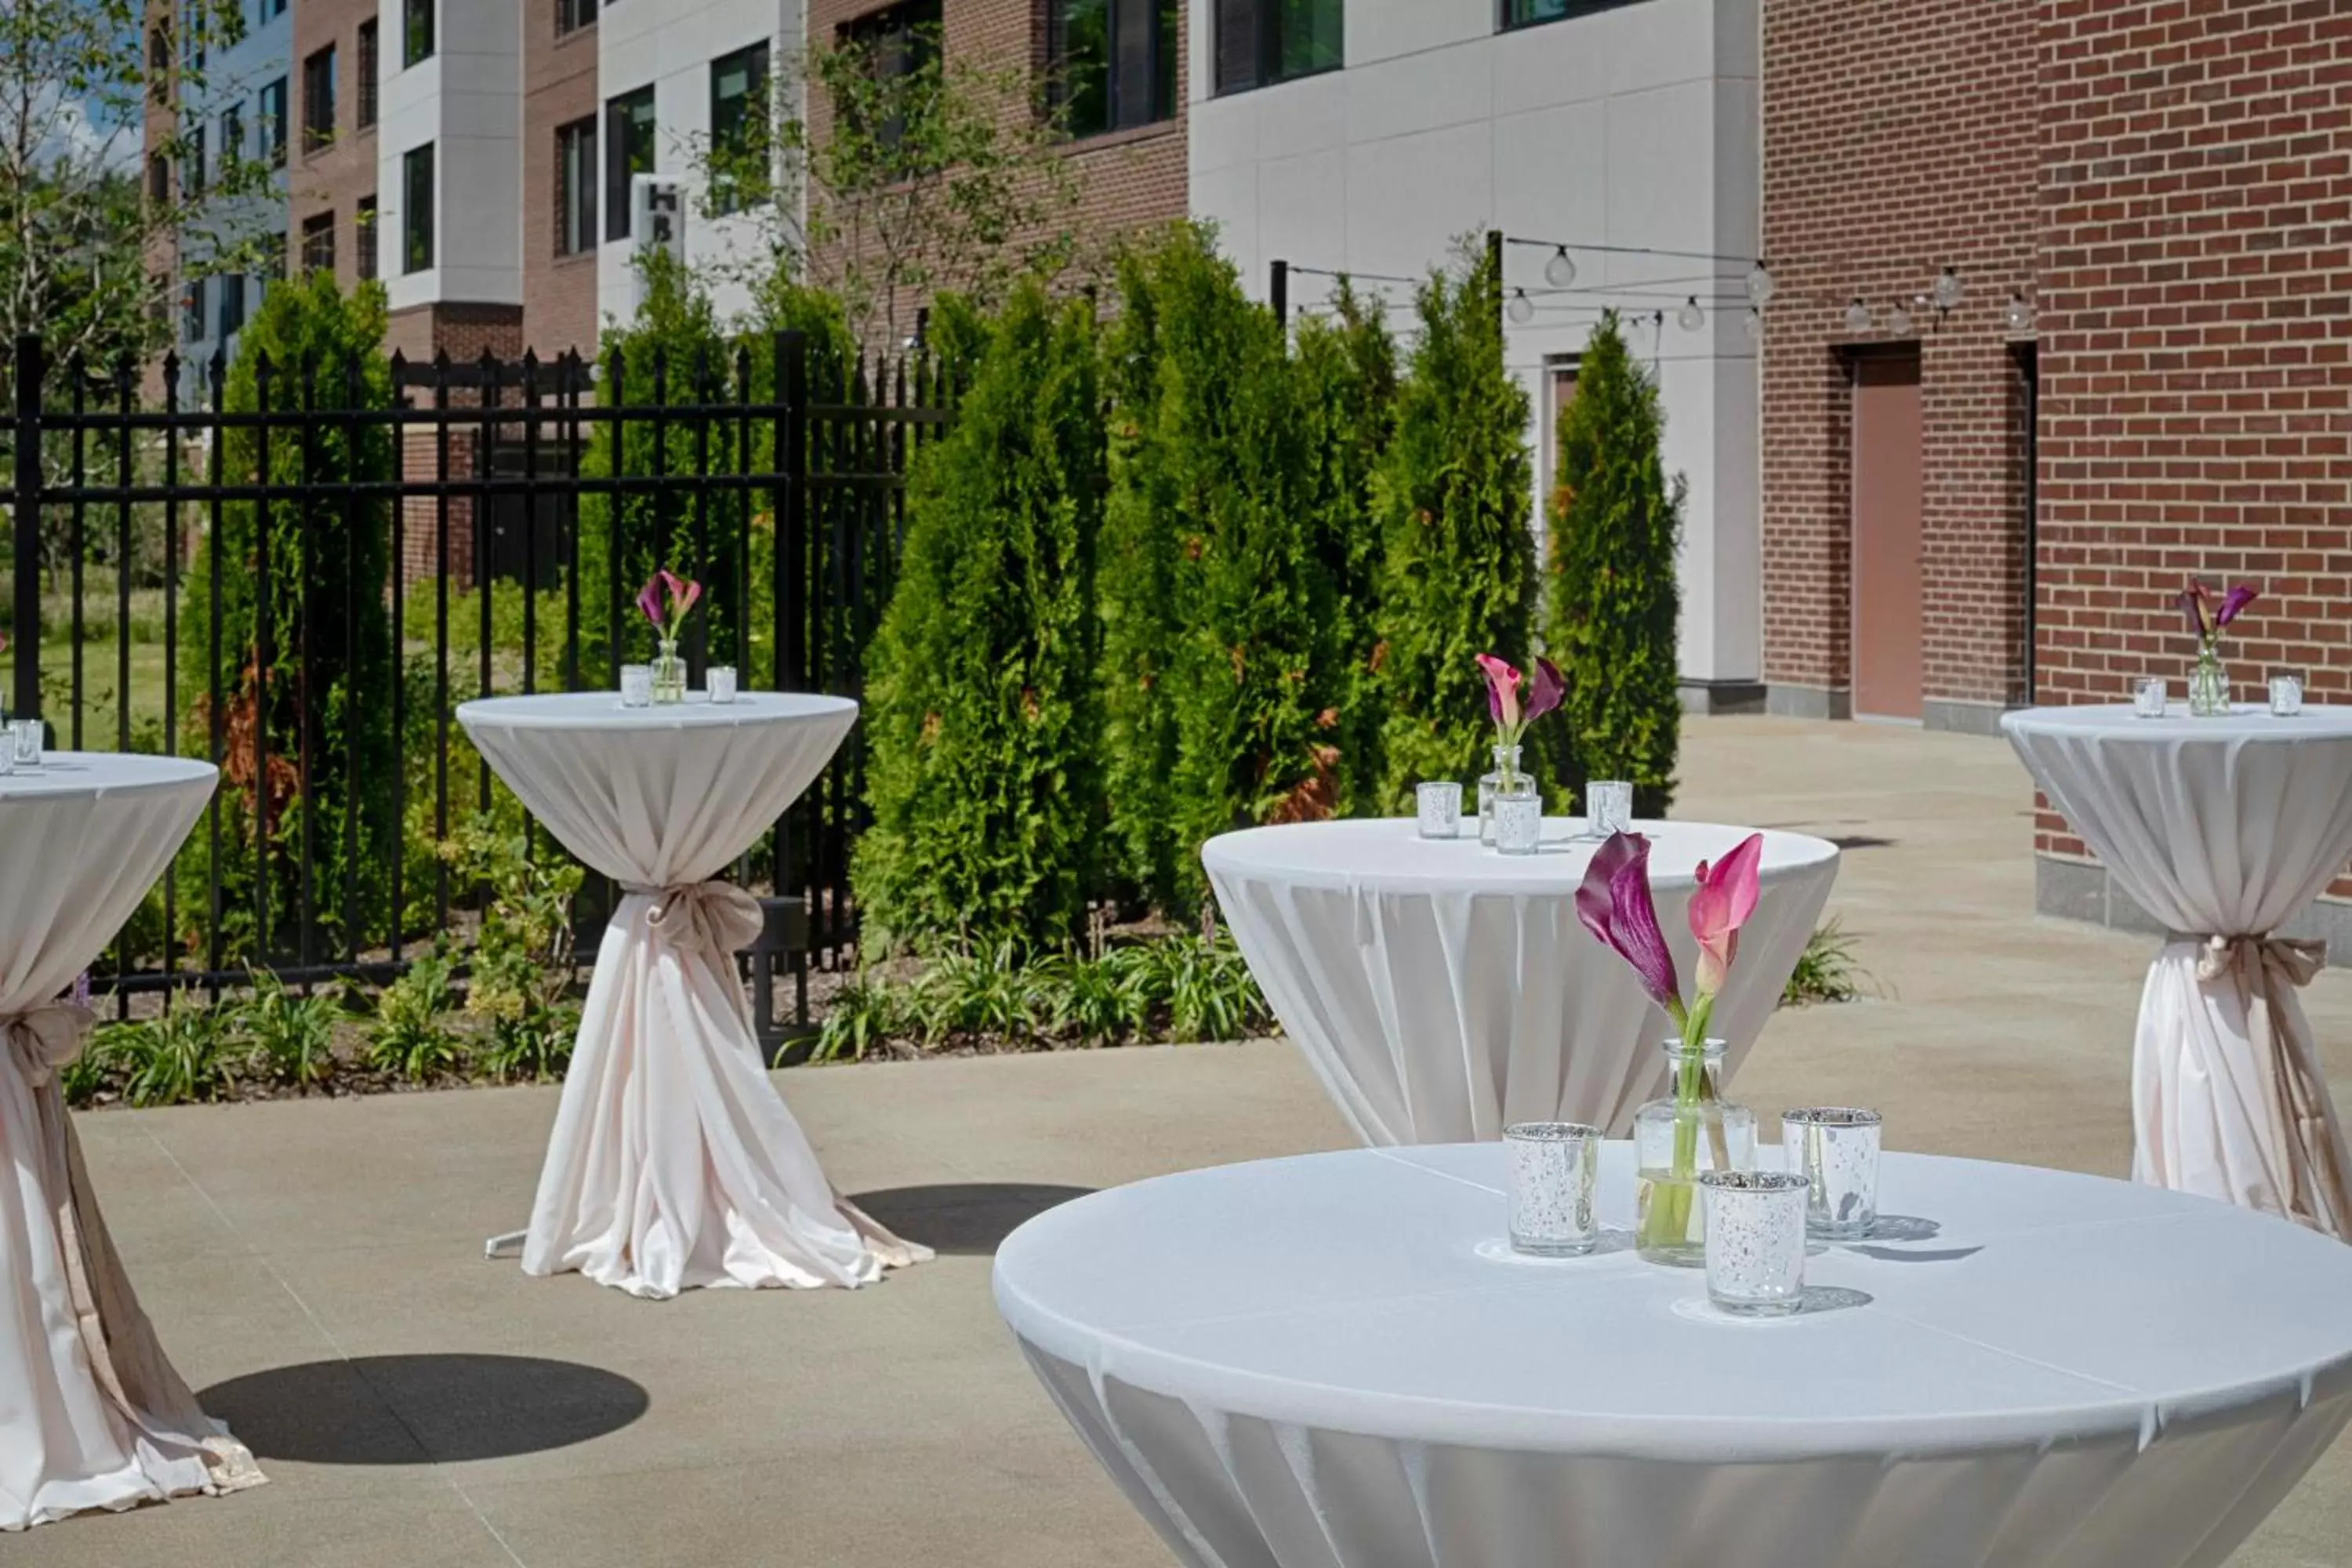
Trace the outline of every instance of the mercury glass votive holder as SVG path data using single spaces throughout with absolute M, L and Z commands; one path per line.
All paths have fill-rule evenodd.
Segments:
M 1595 1208 L 1599 1149 L 1604 1134 L 1597 1126 L 1568 1122 L 1537 1121 L 1507 1124 L 1503 1131 L 1511 1178 L 1508 1221 L 1511 1247 L 1517 1252 L 1543 1257 L 1578 1256 L 1593 1250 L 1600 1235 Z
M 709 668 L 706 673 L 706 689 L 709 702 L 721 705 L 731 704 L 736 700 L 738 686 L 737 669 L 732 666 L 715 665 Z
M 1422 838 L 1453 839 L 1458 836 L 1461 818 L 1462 785 L 1454 781 L 1421 782 L 1416 787 L 1416 805 L 1418 831 Z
M 2160 719 L 2165 716 L 2168 700 L 2168 684 L 2162 677 L 2143 677 L 2135 681 L 2132 688 L 2134 713 L 2141 719 Z
M 1801 1304 L 1806 1251 L 1808 1181 L 1804 1175 L 1785 1171 L 1704 1171 L 1697 1175 L 1705 1219 L 1705 1266 L 1709 1300 L 1719 1311 L 1740 1317 L 1781 1317 L 1796 1312 Z
M 2299 716 L 2303 707 L 2304 683 L 2299 672 L 2273 672 L 2268 679 L 2269 709 L 2272 716 L 2284 718 Z
M 1522 773 L 1496 788 L 1492 804 L 1493 847 L 1501 854 L 1517 856 L 1537 854 L 1540 840 L 1542 801 L 1533 777 Z
M 1875 1223 L 1883 1119 L 1876 1110 L 1849 1107 L 1817 1107 L 1789 1110 L 1782 1116 L 1784 1158 L 1787 1169 L 1808 1179 L 1807 1227 L 1811 1236 L 1832 1240 L 1853 1240 L 1867 1237 Z
M 653 668 L 648 664 L 624 664 L 620 671 L 620 701 L 624 708 L 651 707 L 653 695 Z
M 1587 812 L 1590 832 L 1592 837 L 1605 838 L 1618 832 L 1630 829 L 1633 819 L 1632 783 L 1623 781 L 1591 781 L 1587 786 Z
M 43 722 L 40 719 L 20 719 L 11 721 L 8 726 L 14 762 L 18 770 L 40 769 L 44 762 L 45 733 Z

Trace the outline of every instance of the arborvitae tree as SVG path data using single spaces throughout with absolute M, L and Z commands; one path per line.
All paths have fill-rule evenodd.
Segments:
M 221 401 L 229 413 L 285 415 L 268 428 L 231 425 L 222 436 L 221 472 L 226 483 L 285 486 L 279 500 L 229 501 L 190 565 L 177 640 L 181 752 L 208 757 L 218 730 L 224 777 L 221 807 L 222 957 L 241 962 L 266 955 L 330 955 L 352 942 L 363 948 L 382 937 L 390 920 L 390 866 L 402 850 L 394 806 L 399 766 L 390 697 L 397 675 L 388 603 L 392 541 L 387 501 L 340 495 L 331 488 L 352 480 L 386 481 L 396 469 L 390 427 L 341 414 L 390 406 L 392 378 L 381 347 L 386 324 L 385 291 L 371 281 L 346 297 L 327 272 L 277 284 L 242 331 Z M 178 860 L 184 936 L 208 957 L 214 935 L 207 882 L 212 839 L 199 831 Z M 306 858 L 313 872 L 306 914 L 301 872 Z
M 1543 622 L 1546 647 L 1569 683 L 1556 747 L 1561 776 L 1579 791 L 1591 777 L 1633 782 L 1639 814 L 1662 816 L 1670 804 L 1679 735 L 1676 555 L 1684 481 L 1665 475 L 1661 454 L 1663 418 L 1656 387 L 1632 356 L 1612 313 L 1593 331 L 1579 361 L 1576 394 L 1559 415 L 1557 484 L 1551 500 Z
M 899 584 L 867 660 L 868 797 L 874 822 L 855 850 L 853 879 L 870 947 L 1060 943 L 1079 931 L 1096 877 L 1102 815 L 1095 561 L 1105 487 L 1094 326 L 1084 304 L 1055 304 L 1033 282 L 1015 290 L 976 366 L 952 430 L 920 458 L 909 485 L 906 549 Z
M 1529 639 L 1534 580 L 1527 395 L 1504 367 L 1499 265 L 1489 252 L 1465 259 L 1453 273 L 1435 272 L 1417 294 L 1418 338 L 1397 401 L 1396 431 L 1372 482 L 1384 542 L 1376 659 L 1385 705 L 1381 807 L 1408 811 L 1416 781 L 1474 778 L 1487 767 L 1490 724 L 1475 655 L 1484 651 L 1523 663 Z

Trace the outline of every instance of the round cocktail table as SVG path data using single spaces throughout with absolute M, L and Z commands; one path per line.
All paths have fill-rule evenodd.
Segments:
M 1656 1047 L 1673 1029 L 1624 963 L 1579 924 L 1573 898 L 1599 841 L 1577 838 L 1582 820 L 1551 818 L 1538 855 L 1507 858 L 1478 844 L 1472 826 L 1459 840 L 1423 840 L 1412 819 L 1346 820 L 1246 829 L 1209 840 L 1202 855 L 1225 920 L 1272 1009 L 1360 1138 L 1375 1146 L 1496 1138 L 1509 1121 L 1563 1119 L 1626 1132 L 1641 1102 L 1663 1091 L 1666 1068 Z M 1840 857 L 1835 845 L 1802 834 L 1766 832 L 1759 901 L 1714 1018 L 1734 1070 L 1770 1016 L 1826 902 Z M 1720 859 L 1752 830 L 1712 824 L 1643 821 L 1633 827 L 1652 839 L 1650 871 L 1660 922 L 1686 987 L 1696 955 L 1685 915 L 1698 861 Z
M 1598 1568 L 1716 1563 L 1748 1568 L 2152 1568 L 2221 1563 L 2352 1417 L 2352 1249 L 2283 1221 L 2160 1189 L 2032 1168 L 1896 1153 L 1885 1159 L 1880 1234 L 1810 1258 L 1806 1310 L 1776 1322 L 1726 1321 L 1705 1306 L 1702 1274 L 1643 1265 L 1615 1237 L 1584 1259 L 1523 1260 L 1505 1243 L 1505 1151 L 1492 1143 L 1321 1154 L 1186 1173 L 1079 1198 L 1025 1224 L 1000 1249 L 993 1279 L 999 1307 L 1055 1402 L 1112 1477 L 1183 1563 L 1311 1568 Z M 1611 1143 L 1601 1166 L 1603 1224 L 1631 1225 L 1633 1184 L 1630 1146 Z

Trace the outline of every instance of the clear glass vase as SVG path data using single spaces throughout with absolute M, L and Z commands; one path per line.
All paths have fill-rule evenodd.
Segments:
M 1522 771 L 1497 784 L 1493 802 L 1494 820 L 1493 847 L 1505 855 L 1533 855 L 1538 848 L 1541 827 L 1541 801 L 1533 776 Z
M 1495 845 L 1495 805 L 1498 791 L 1506 780 L 1524 778 L 1519 767 L 1521 749 L 1518 745 L 1496 744 L 1491 749 L 1496 769 L 1483 775 L 1478 782 L 1478 820 L 1480 843 L 1488 846 Z
M 2198 658 L 2189 680 L 2189 713 L 2194 717 L 2223 717 L 2231 711 L 2230 679 L 2214 640 L 2201 641 Z
M 1703 1267 L 1705 1251 L 1704 1211 L 1696 1179 L 1701 1172 L 1755 1168 L 1756 1121 L 1750 1109 L 1721 1100 L 1717 1090 L 1726 1042 L 1712 1037 L 1693 1047 L 1675 1038 L 1662 1044 L 1674 1070 L 1669 1094 L 1641 1106 L 1634 1121 L 1637 1181 L 1636 1252 L 1646 1261 L 1672 1267 Z
M 687 689 L 687 667 L 674 638 L 659 639 L 657 655 L 653 664 L 652 700 L 656 706 L 684 702 Z

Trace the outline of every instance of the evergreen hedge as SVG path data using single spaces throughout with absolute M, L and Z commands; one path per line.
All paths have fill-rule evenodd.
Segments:
M 1470 782 L 1488 767 L 1491 726 L 1475 655 L 1486 651 L 1523 665 L 1528 649 L 1534 583 L 1530 457 L 1524 439 L 1529 406 L 1524 391 L 1504 368 L 1499 259 L 1491 248 L 1431 278 L 1416 293 L 1419 334 L 1396 403 L 1396 432 L 1371 479 L 1383 539 L 1376 657 L 1384 707 L 1382 783 L 1374 810 L 1409 812 L 1416 782 L 1447 777 Z
M 1557 479 L 1550 504 L 1544 601 L 1544 643 L 1568 679 L 1561 723 L 1550 728 L 1557 775 L 1580 793 L 1584 781 L 1597 777 L 1632 781 L 1639 815 L 1662 816 L 1670 805 L 1679 735 L 1676 555 L 1684 481 L 1667 477 L 1661 456 L 1663 420 L 1656 386 L 1632 356 L 1613 312 L 1593 331 L 1580 359 L 1576 392 L 1559 416 Z
M 1105 488 L 1095 328 L 1083 303 L 1054 304 L 1034 282 L 1017 289 L 993 324 L 950 431 L 919 458 L 908 495 L 906 549 L 898 589 L 869 653 L 866 721 L 871 825 L 854 851 L 853 876 L 869 947 L 1057 947 L 1080 931 L 1097 873 L 1102 807 L 1095 565 Z

